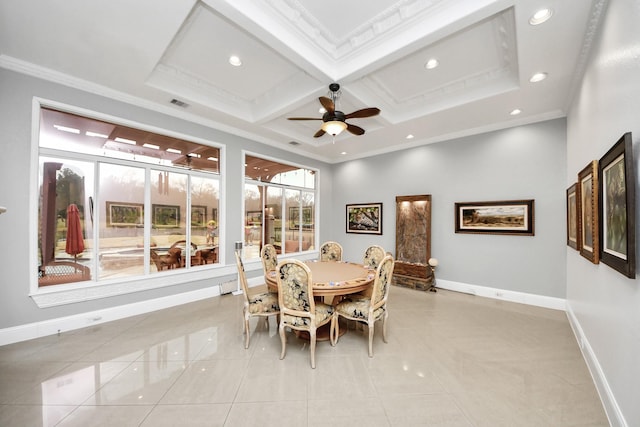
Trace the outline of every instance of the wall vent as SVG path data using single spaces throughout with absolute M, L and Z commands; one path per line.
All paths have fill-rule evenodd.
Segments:
M 189 106 L 188 104 L 175 98 L 171 100 L 170 103 L 175 105 L 181 107 L 185 108 Z

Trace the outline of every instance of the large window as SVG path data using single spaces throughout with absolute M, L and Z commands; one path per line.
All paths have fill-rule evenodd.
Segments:
M 245 242 L 243 252 L 245 258 L 258 258 L 263 244 L 273 244 L 279 254 L 302 252 L 315 249 L 316 233 L 315 221 L 316 179 L 316 171 L 257 157 L 248 155 L 245 158 L 245 208 L 244 212 Z
M 42 108 L 40 124 L 38 246 L 38 285 L 42 286 L 161 274 L 182 269 L 206 268 L 218 262 L 218 214 L 220 206 L 219 148 L 49 109 Z

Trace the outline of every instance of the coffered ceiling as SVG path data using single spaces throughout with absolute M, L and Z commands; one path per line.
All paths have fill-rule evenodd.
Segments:
M 332 163 L 487 131 L 565 116 L 606 0 L 322 0 L 169 0 L 55 1 L 22 0 L 0 2 L 0 66 L 44 78 L 209 125 L 274 146 Z M 333 139 L 330 135 L 313 138 L 322 120 L 290 121 L 287 117 L 322 117 L 318 96 L 328 96 L 328 85 L 334 81 L 342 85 L 336 108 L 346 113 L 368 107 L 379 107 L 382 113 L 375 117 L 347 120 L 367 131 L 360 137 L 344 132 Z M 552 9 L 552 17 L 541 25 L 530 25 L 529 18 L 541 8 Z M 547 79 L 532 84 L 531 75 L 546 72 Z M 428 70 L 424 64 L 434 57 L 440 66 Z M 230 55 L 238 55 L 243 65 L 230 65 Z M 522 111 L 517 116 L 509 114 L 516 108 Z

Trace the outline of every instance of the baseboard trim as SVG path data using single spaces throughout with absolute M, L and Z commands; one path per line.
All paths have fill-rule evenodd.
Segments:
M 203 289 L 120 306 L 103 309 L 85 313 L 17 326 L 0 330 L 0 346 L 70 331 L 107 322 L 181 305 L 220 295 L 220 287 L 212 286 Z
M 571 307 L 570 303 L 567 303 L 567 308 L 566 313 L 570 324 L 596 387 L 610 424 L 613 427 L 629 427 L 611 389 L 599 362 L 589 342 L 584 333 L 580 324 Z
M 562 298 L 551 297 L 501 289 L 463 283 L 440 279 L 436 279 L 436 288 L 438 288 L 475 295 L 483 297 L 536 306 L 546 308 L 564 311 L 566 310 L 566 300 Z

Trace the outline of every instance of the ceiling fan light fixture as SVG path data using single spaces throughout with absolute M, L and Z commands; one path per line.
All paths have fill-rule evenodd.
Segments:
M 321 128 L 327 133 L 333 136 L 337 136 L 339 134 L 347 128 L 346 122 L 335 120 L 330 121 L 324 122 Z

